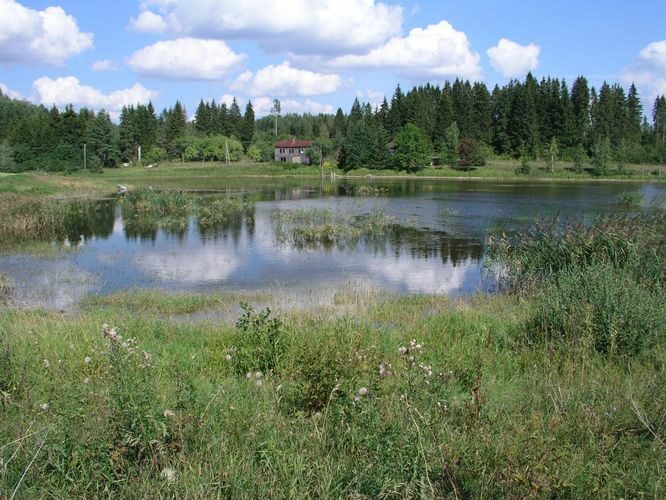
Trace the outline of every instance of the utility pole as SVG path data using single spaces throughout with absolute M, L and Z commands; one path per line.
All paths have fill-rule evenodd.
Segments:
M 138 163 L 141 163 L 142 152 L 141 145 L 139 145 L 138 148 Z

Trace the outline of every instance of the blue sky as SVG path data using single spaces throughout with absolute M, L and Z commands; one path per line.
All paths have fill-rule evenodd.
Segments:
M 537 75 L 565 77 L 570 84 L 579 73 L 587 76 L 596 87 L 604 80 L 628 84 L 635 80 L 647 109 L 656 95 L 666 93 L 666 3 L 662 0 L 639 0 L 632 2 L 590 0 L 541 2 L 513 0 L 498 2 L 475 0 L 460 1 L 292 0 L 134 0 L 106 1 L 74 0 L 0 0 L 0 85 L 4 93 L 45 104 L 103 107 L 116 115 L 123 104 L 152 100 L 158 110 L 180 99 L 192 114 L 199 99 L 229 100 L 235 94 L 243 103 L 251 98 L 259 115 L 266 114 L 274 97 L 281 99 L 284 111 L 334 111 L 339 105 L 347 112 L 355 96 L 373 104 L 390 95 L 399 81 L 405 89 L 425 81 L 437 84 L 458 77 L 481 80 L 490 86 L 532 71 Z

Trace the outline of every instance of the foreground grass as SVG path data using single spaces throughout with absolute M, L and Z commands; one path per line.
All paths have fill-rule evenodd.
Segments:
M 165 318 L 164 313 L 192 312 L 239 300 L 244 296 L 166 295 L 126 293 L 90 302 L 77 314 L 6 310 L 0 313 L 0 496 L 45 497 L 98 496 L 143 497 L 427 497 L 664 496 L 666 397 L 663 392 L 666 352 L 662 345 L 638 356 L 610 360 L 590 349 L 558 349 L 547 345 L 527 346 L 520 331 L 531 310 L 530 302 L 505 296 L 481 297 L 461 302 L 430 296 L 402 297 L 338 295 L 333 305 L 306 312 L 259 314 L 247 312 L 236 327 L 222 322 L 180 323 Z M 104 322 L 116 328 L 121 339 L 101 335 Z

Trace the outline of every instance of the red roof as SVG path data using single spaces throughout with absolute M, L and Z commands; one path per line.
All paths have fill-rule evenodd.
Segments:
M 310 147 L 313 143 L 313 141 L 299 140 L 282 140 L 284 141 L 279 141 L 274 144 L 274 147 L 279 148 L 306 148 Z

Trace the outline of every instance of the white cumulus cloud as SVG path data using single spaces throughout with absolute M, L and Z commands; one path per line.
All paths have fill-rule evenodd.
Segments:
M 19 99 L 17 100 L 23 99 L 23 97 L 21 93 L 17 91 L 10 89 L 7 85 L 0 83 L 0 89 L 2 92 L 2 94 L 12 99 Z
M 479 54 L 471 50 L 468 38 L 464 32 L 458 31 L 447 21 L 442 21 L 436 24 L 421 28 L 412 29 L 406 37 L 393 37 L 381 46 L 361 55 L 350 54 L 334 58 L 330 63 L 331 67 L 346 68 L 366 68 L 389 69 L 408 78 L 437 77 L 458 77 L 477 79 L 481 77 L 480 58 Z
M 167 28 L 167 24 L 161 16 L 150 11 L 141 12 L 136 18 L 130 18 L 130 28 L 135 31 L 139 32 L 154 33 L 163 33 Z
M 642 93 L 652 100 L 658 96 L 662 95 L 666 95 L 666 40 L 651 43 L 640 51 L 636 61 L 628 68 L 623 71 L 622 78 L 626 83 L 635 83 Z
M 187 37 L 168 41 L 161 41 L 134 52 L 128 61 L 129 66 L 139 74 L 159 78 L 177 80 L 217 80 L 223 77 L 246 57 L 244 54 L 235 53 L 225 42 L 217 40 L 204 40 Z
M 513 41 L 504 38 L 499 41 L 497 45 L 488 49 L 487 53 L 492 66 L 504 76 L 508 78 L 523 76 L 527 73 L 536 69 L 539 65 L 540 47 L 532 43 L 528 45 L 521 45 Z
M 91 66 L 94 71 L 102 72 L 113 71 L 118 70 L 118 65 L 116 61 L 110 60 L 99 60 L 94 62 Z
M 343 86 L 342 78 L 336 74 L 319 73 L 292 67 L 288 61 L 278 65 L 270 65 L 263 68 L 254 73 L 247 71 L 240 75 L 232 87 L 249 95 L 296 96 L 313 96 L 334 93 Z
M 357 52 L 367 50 L 382 43 L 392 36 L 399 34 L 403 18 L 403 8 L 397 5 L 390 5 L 372 0 L 246 0 L 242 2 L 235 0 L 147 0 L 142 3 L 143 10 L 137 21 L 144 15 L 154 20 L 156 15 L 167 24 L 167 32 L 181 36 L 186 35 L 202 38 L 215 38 L 219 39 L 240 38 L 257 40 L 269 51 L 285 50 L 300 54 Z
M 93 35 L 89 33 L 82 33 L 79 29 L 75 18 L 69 15 L 60 7 L 49 7 L 40 11 L 28 8 L 13 0 L 0 0 L 0 63 L 44 63 L 57 66 L 61 66 L 68 59 L 92 47 L 93 43 Z
M 53 105 L 61 106 L 72 104 L 77 107 L 87 107 L 95 109 L 103 108 L 109 111 L 117 111 L 126 105 L 134 105 L 138 103 L 145 103 L 157 97 L 157 93 L 137 84 L 125 89 L 117 90 L 107 94 L 91 86 L 82 84 L 76 77 L 70 76 L 53 79 L 44 76 L 36 80 L 33 84 L 36 100 L 45 105 Z

